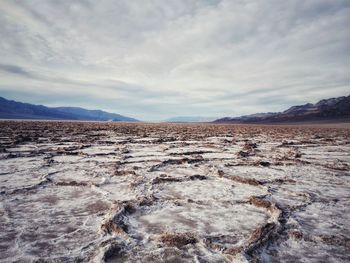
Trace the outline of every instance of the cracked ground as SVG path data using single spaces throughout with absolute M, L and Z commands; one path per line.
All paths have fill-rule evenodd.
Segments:
M 350 262 L 350 128 L 341 128 L 281 126 L 186 124 L 145 124 L 14 121 L 1 121 L 0 128 L 0 262 Z

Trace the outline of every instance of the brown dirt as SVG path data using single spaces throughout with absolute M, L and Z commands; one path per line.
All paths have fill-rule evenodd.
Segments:
M 253 205 L 257 207 L 264 208 L 270 210 L 272 207 L 272 203 L 270 201 L 266 200 L 253 196 L 251 197 L 250 197 L 248 202 Z
M 197 243 L 197 239 L 192 235 L 188 233 L 165 233 L 161 235 L 159 239 L 160 241 L 168 246 L 170 246 L 181 247 L 189 244 L 193 244 Z

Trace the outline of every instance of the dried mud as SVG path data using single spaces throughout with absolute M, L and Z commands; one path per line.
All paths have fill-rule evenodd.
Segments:
M 1 121 L 0 128 L 0 262 L 350 262 L 350 215 L 348 211 L 350 203 L 350 128 L 240 125 L 141 124 L 76 122 Z

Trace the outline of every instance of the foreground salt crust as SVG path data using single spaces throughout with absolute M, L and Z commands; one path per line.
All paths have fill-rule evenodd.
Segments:
M 350 216 L 348 209 L 350 202 L 350 133 L 349 129 L 337 129 L 305 127 L 208 125 L 181 125 L 31 122 L 1 122 L 0 141 L 0 262 L 7 262 L 301 262 L 348 262 L 350 258 Z

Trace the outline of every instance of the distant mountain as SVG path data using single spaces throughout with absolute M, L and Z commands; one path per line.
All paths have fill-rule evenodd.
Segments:
M 268 113 L 260 113 L 249 115 L 242 116 L 238 117 L 227 117 L 216 120 L 213 122 L 224 123 L 277 123 L 288 122 L 329 121 L 350 121 L 350 96 L 345 96 L 341 97 L 322 100 L 315 104 L 308 103 L 303 105 L 294 106 L 282 112 Z
M 215 120 L 217 118 L 213 117 L 208 117 L 190 116 L 178 116 L 180 117 L 176 117 L 170 118 L 164 121 L 165 122 L 180 123 L 197 122 L 211 122 Z
M 89 110 L 81 108 L 71 107 L 60 107 L 52 108 L 41 105 L 35 105 L 27 103 L 18 102 L 10 100 L 0 97 L 0 118 L 5 119 L 36 119 L 59 120 L 79 120 L 102 121 L 119 121 L 134 122 L 138 120 L 131 118 L 123 116 L 118 114 L 110 113 L 99 110 Z
M 66 114 L 70 114 L 81 117 L 81 118 L 86 119 L 98 120 L 107 121 L 125 121 L 134 122 L 138 120 L 132 118 L 126 117 L 125 116 L 113 113 L 106 112 L 101 110 L 88 110 L 83 108 L 75 107 L 55 107 L 57 108 L 52 108 L 60 112 Z

